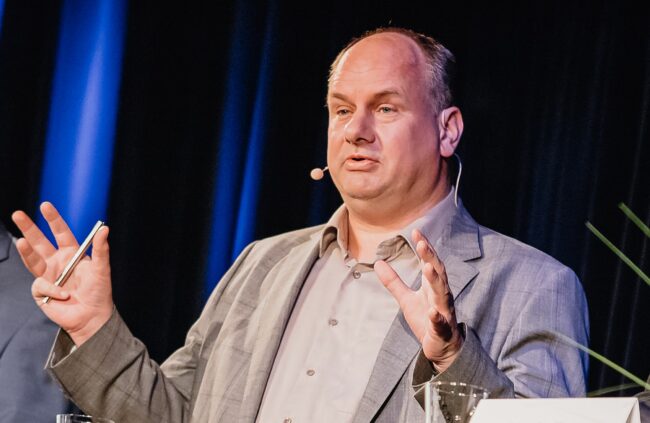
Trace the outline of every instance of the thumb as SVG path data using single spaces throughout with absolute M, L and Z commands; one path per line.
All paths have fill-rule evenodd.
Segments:
M 413 292 L 401 279 L 391 266 L 381 259 L 374 264 L 375 272 L 382 283 L 394 297 L 401 306 L 403 302 L 408 295 Z

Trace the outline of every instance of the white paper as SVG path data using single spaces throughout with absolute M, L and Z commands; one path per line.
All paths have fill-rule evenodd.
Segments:
M 617 398 L 569 398 L 547 399 L 487 399 L 479 402 L 475 415 L 471 418 L 471 423 L 640 423 L 638 399 L 631 397 L 619 397 Z

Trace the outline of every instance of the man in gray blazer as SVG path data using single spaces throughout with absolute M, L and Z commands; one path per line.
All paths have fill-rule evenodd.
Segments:
M 62 327 L 49 361 L 51 371 L 82 410 L 122 422 L 420 422 L 424 414 L 414 389 L 426 380 L 459 381 L 484 386 L 495 397 L 584 395 L 587 356 L 560 341 L 557 332 L 586 345 L 588 336 L 587 310 L 583 291 L 574 273 L 543 253 L 477 224 L 465 210 L 450 182 L 449 165 L 464 128 L 461 111 L 452 104 L 448 71 L 453 55 L 435 40 L 408 30 L 392 28 L 371 32 L 345 47 L 331 66 L 328 95 L 328 167 L 345 204 L 324 225 L 279 235 L 249 245 L 218 284 L 201 315 L 188 334 L 185 345 L 160 366 L 148 359 L 145 347 L 132 336 L 112 304 L 107 227 L 95 236 L 93 257 L 83 259 L 63 289 L 51 284 L 78 244 L 54 206 L 46 202 L 40 208 L 57 241 L 58 249 L 51 245 L 26 214 L 18 211 L 12 216 L 24 235 L 17 247 L 34 276 L 33 295 L 37 302 L 47 295 L 53 299 L 41 309 Z
M 46 317 L 36 306 L 30 294 L 30 286 L 33 279 L 21 261 L 10 234 L 0 221 L 0 423 L 10 423 L 22 421 L 50 423 L 54 421 L 56 414 L 65 412 L 67 408 L 67 401 L 58 386 L 48 375 L 44 367 L 57 326 Z

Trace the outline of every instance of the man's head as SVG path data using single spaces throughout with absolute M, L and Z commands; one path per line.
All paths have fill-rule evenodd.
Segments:
M 428 87 L 433 108 L 436 113 L 452 105 L 453 99 L 453 95 L 451 86 L 455 63 L 455 59 L 452 53 L 440 43 L 431 37 L 408 29 L 397 27 L 388 27 L 384 28 L 379 28 L 365 33 L 361 36 L 353 39 L 341 50 L 331 65 L 328 82 L 331 82 L 334 71 L 347 51 L 360 41 L 371 36 L 383 33 L 388 33 L 401 34 L 411 39 L 421 50 L 424 56 L 425 63 L 425 70 L 428 80 Z
M 329 116 L 328 143 L 328 164 L 334 181 L 349 209 L 371 220 L 407 220 L 420 214 L 443 198 L 449 190 L 448 171 L 445 159 L 453 155 L 463 129 L 462 118 L 459 109 L 450 106 L 451 96 L 449 85 L 448 68 L 454 57 L 444 47 L 432 39 L 403 29 L 388 28 L 371 32 L 352 42 L 339 54 L 331 67 L 327 100 Z

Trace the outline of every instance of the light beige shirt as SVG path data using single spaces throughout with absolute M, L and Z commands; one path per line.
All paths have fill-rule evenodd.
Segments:
M 257 421 L 261 423 L 286 423 L 351 422 L 361 400 L 383 341 L 399 310 L 398 304 L 374 273 L 372 263 L 358 263 L 348 252 L 348 238 L 347 209 L 343 206 L 334 213 L 321 234 L 319 258 L 312 269 L 299 296 L 283 336 L 267 385 Z M 413 228 L 421 229 L 433 245 L 440 236 L 443 228 L 454 208 L 453 188 L 449 195 L 420 218 L 400 231 L 397 235 L 380 243 L 377 249 L 375 260 L 387 260 L 406 284 L 414 284 L 419 276 L 420 266 L 410 234 Z

